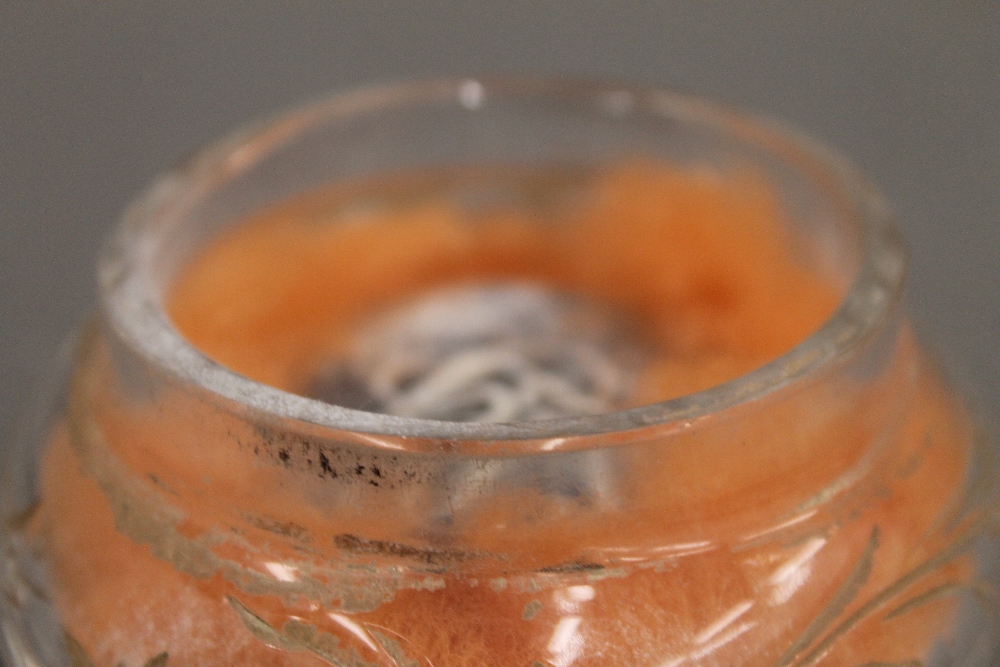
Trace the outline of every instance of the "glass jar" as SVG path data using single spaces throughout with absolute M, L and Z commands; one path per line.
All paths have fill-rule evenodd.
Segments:
M 80 338 L 61 400 L 43 430 L 8 451 L 4 465 L 2 628 L 10 666 L 264 665 L 566 667 L 720 665 L 987 665 L 998 641 L 994 455 L 935 366 L 915 341 L 901 304 L 906 261 L 897 230 L 883 198 L 841 159 L 792 132 L 676 93 L 618 85 L 524 80 L 459 80 L 405 84 L 332 97 L 228 136 L 156 181 L 129 209 L 99 262 L 101 308 Z M 250 253 L 207 312 L 218 346 L 194 345 L 177 307 L 177 291 L 192 263 L 226 237 L 268 219 L 309 215 L 310 234 L 365 227 L 370 212 L 459 210 L 465 242 L 441 241 L 446 253 L 480 242 L 496 209 L 518 224 L 493 237 L 504 275 L 521 285 L 543 283 L 541 268 L 554 261 L 589 262 L 587 278 L 558 285 L 595 293 L 657 313 L 673 292 L 649 290 L 666 262 L 704 264 L 655 240 L 665 213 L 633 207 L 645 226 L 612 216 L 598 219 L 588 246 L 572 223 L 527 261 L 510 263 L 509 239 L 553 226 L 551 220 L 602 198 L 601 178 L 621 164 L 670 165 L 667 180 L 637 181 L 607 196 L 624 212 L 633 195 L 685 213 L 677 198 L 700 182 L 724 183 L 691 210 L 714 210 L 735 182 L 761 190 L 789 240 L 785 250 L 833 295 L 830 311 L 773 357 L 722 376 L 710 374 L 648 400 L 525 419 L 453 420 L 361 409 L 301 387 L 320 357 L 299 354 L 318 328 L 342 325 L 335 306 L 353 299 L 374 312 L 399 295 L 481 279 L 488 261 L 474 254 L 449 264 L 438 255 L 409 271 L 427 245 L 408 223 L 378 226 L 365 246 L 337 242 L 336 277 L 308 301 L 281 281 L 305 265 L 315 237 L 280 246 L 264 233 L 264 259 Z M 772 299 L 788 286 L 777 283 L 762 303 L 735 323 L 736 338 L 793 335 L 782 318 L 825 311 L 811 298 Z M 747 251 L 722 256 L 723 263 L 755 262 L 755 236 L 722 207 L 724 240 Z M 444 332 L 479 303 L 462 299 L 428 326 Z M 238 313 L 268 302 L 270 340 Z M 700 282 L 709 304 L 726 300 Z M 215 293 L 196 282 L 190 300 Z

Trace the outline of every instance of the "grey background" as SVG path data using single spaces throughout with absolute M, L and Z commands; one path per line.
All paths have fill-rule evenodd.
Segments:
M 914 253 L 910 303 L 925 335 L 943 348 L 960 378 L 978 394 L 985 415 L 1000 416 L 1000 295 L 1000 4 L 989 2 L 773 2 L 505 1 L 199 2 L 90 2 L 0 0 L 0 442 L 8 436 L 39 368 L 47 363 L 62 336 L 93 306 L 93 263 L 101 239 L 142 184 L 203 142 L 251 118 L 333 89 L 432 75 L 501 72 L 559 73 L 628 79 L 694 91 L 791 122 L 853 157 L 894 200 Z

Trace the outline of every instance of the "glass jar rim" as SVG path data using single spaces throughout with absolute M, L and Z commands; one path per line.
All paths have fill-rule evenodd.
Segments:
M 734 111 L 701 98 L 660 88 L 585 80 L 517 77 L 443 79 L 384 85 L 336 94 L 226 135 L 159 177 L 130 205 L 105 247 L 98 264 L 99 290 L 104 319 L 127 347 L 165 373 L 202 390 L 231 409 L 251 411 L 308 425 L 370 435 L 455 441 L 551 440 L 675 425 L 681 428 L 700 418 L 779 390 L 849 357 L 889 321 L 901 301 L 907 266 L 905 248 L 886 199 L 840 155 L 782 124 Z M 836 311 L 812 334 L 783 355 L 743 375 L 702 391 L 657 403 L 609 413 L 513 423 L 450 422 L 382 414 L 347 408 L 300 396 L 253 380 L 215 362 L 197 349 L 171 324 L 151 270 L 161 222 L 218 185 L 237 177 L 268 152 L 320 123 L 354 118 L 381 110 L 433 103 L 455 104 L 472 112 L 493 98 L 569 99 L 597 106 L 610 116 L 638 110 L 712 129 L 748 143 L 769 146 L 768 150 L 787 161 L 798 160 L 830 179 L 838 194 L 853 207 L 860 257 L 857 271 Z

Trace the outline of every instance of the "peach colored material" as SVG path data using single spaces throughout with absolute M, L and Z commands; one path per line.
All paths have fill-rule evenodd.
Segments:
M 129 508 L 109 503 L 109 483 L 93 467 L 77 426 L 57 429 L 42 468 L 43 509 L 34 527 L 47 552 L 67 627 L 98 665 L 134 667 L 165 650 L 171 667 L 313 665 L 423 667 L 635 667 L 897 664 L 923 656 L 954 617 L 954 599 L 944 594 L 972 577 L 970 558 L 949 552 L 957 532 L 940 528 L 945 514 L 960 499 L 970 455 L 970 429 L 904 330 L 884 382 L 872 389 L 873 400 L 890 402 L 902 383 L 914 392 L 895 436 L 870 465 L 878 482 L 842 515 L 822 505 L 824 488 L 867 456 L 874 427 L 861 418 L 816 404 L 810 424 L 802 425 L 797 410 L 776 404 L 769 429 L 752 435 L 759 449 L 731 456 L 733 444 L 694 434 L 650 469 L 636 466 L 634 488 L 645 501 L 614 520 L 540 494 L 498 497 L 473 511 L 457 529 L 467 553 L 507 554 L 507 560 L 460 563 L 422 587 L 401 587 L 382 603 L 359 611 L 247 592 L 221 571 L 189 577 L 127 530 Z M 442 199 L 354 214 L 350 220 L 324 226 L 322 195 L 268 211 L 210 244 L 180 276 L 168 300 L 177 327 L 210 357 L 250 377 L 294 392 L 336 352 L 353 326 L 394 300 L 461 279 L 529 278 L 613 303 L 635 315 L 655 347 L 655 360 L 633 402 L 638 405 L 710 387 L 774 359 L 816 330 L 836 305 L 839 290 L 795 261 L 770 190 L 751 174 L 716 175 L 638 161 L 612 167 L 591 184 L 585 203 L 560 211 L 550 225 L 537 225 L 523 213 L 491 210 L 475 221 Z M 352 554 L 335 536 L 358 535 L 356 545 L 373 545 L 421 521 L 423 506 L 363 515 L 322 513 L 288 470 L 247 458 L 229 440 L 250 439 L 207 410 L 172 409 L 169 394 L 151 408 L 128 407 L 101 372 L 82 396 L 107 447 L 129 471 L 157 470 L 152 484 L 167 501 L 208 496 L 288 522 L 317 539 L 309 545 L 315 567 Z M 248 568 L 261 568 L 255 549 L 279 561 L 307 556 L 282 552 L 264 531 L 245 530 L 243 551 L 220 539 L 215 550 Z M 818 496 L 817 515 L 799 511 L 809 529 L 792 539 L 753 540 L 750 533 L 773 526 L 778 513 Z M 219 522 L 194 503 L 176 525 L 180 536 L 193 538 Z M 254 637 L 230 598 L 247 607 L 264 628 Z M 194 428 L 205 434 L 200 441 L 172 441 L 172 435 Z M 611 557 L 612 545 L 628 545 L 637 558 Z M 793 444 L 795 429 L 811 430 L 808 442 Z M 567 561 L 580 567 L 531 569 Z M 578 562 L 585 551 L 602 569 Z M 99 349 L 94 366 L 111 365 Z M 701 530 L 699 543 L 681 540 Z
M 807 337 L 833 312 L 838 296 L 834 288 L 791 258 L 780 212 L 768 187 L 751 173 L 720 174 L 676 169 L 641 160 L 623 164 L 598 177 L 585 205 L 570 207 L 542 225 L 522 211 L 491 211 L 474 219 L 446 199 L 429 199 L 404 208 L 386 208 L 323 220 L 323 198 L 293 202 L 270 211 L 212 243 L 179 278 L 169 297 L 169 311 L 181 332 L 212 358 L 253 379 L 294 392 L 304 378 L 358 322 L 388 304 L 444 283 L 510 278 L 531 279 L 602 300 L 631 313 L 644 324 L 658 354 L 633 403 L 640 405 L 691 393 L 745 373 L 782 354 Z

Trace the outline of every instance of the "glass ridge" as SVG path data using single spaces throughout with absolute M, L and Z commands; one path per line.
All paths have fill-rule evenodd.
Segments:
M 218 396 L 219 400 L 314 426 L 378 435 L 438 439 L 487 441 L 534 440 L 589 435 L 684 423 L 776 391 L 848 356 L 893 316 L 899 305 L 906 274 L 906 255 L 900 235 L 884 198 L 847 161 L 807 138 L 777 124 L 748 117 L 682 94 L 655 89 L 567 80 L 551 82 L 530 79 L 502 78 L 498 79 L 452 79 L 385 87 L 336 95 L 264 123 L 238 131 L 209 146 L 181 166 L 159 178 L 126 213 L 124 223 L 101 257 L 99 268 L 103 312 L 129 347 L 176 377 Z M 861 248 L 861 265 L 839 309 L 816 333 L 779 358 L 747 374 L 706 390 L 663 402 L 611 413 L 510 423 L 454 422 L 386 415 L 347 408 L 293 394 L 253 381 L 212 361 L 190 345 L 168 320 L 154 277 L 150 273 L 164 227 L 202 194 L 203 188 L 236 178 L 264 154 L 299 132 L 323 122 L 342 121 L 383 108 L 444 105 L 467 108 L 473 114 L 496 98 L 534 101 L 561 100 L 588 107 L 598 106 L 615 118 L 642 110 L 661 117 L 701 126 L 743 142 L 763 145 L 821 178 L 828 178 L 856 221 Z M 477 104 L 470 107 L 468 90 L 480 91 Z

